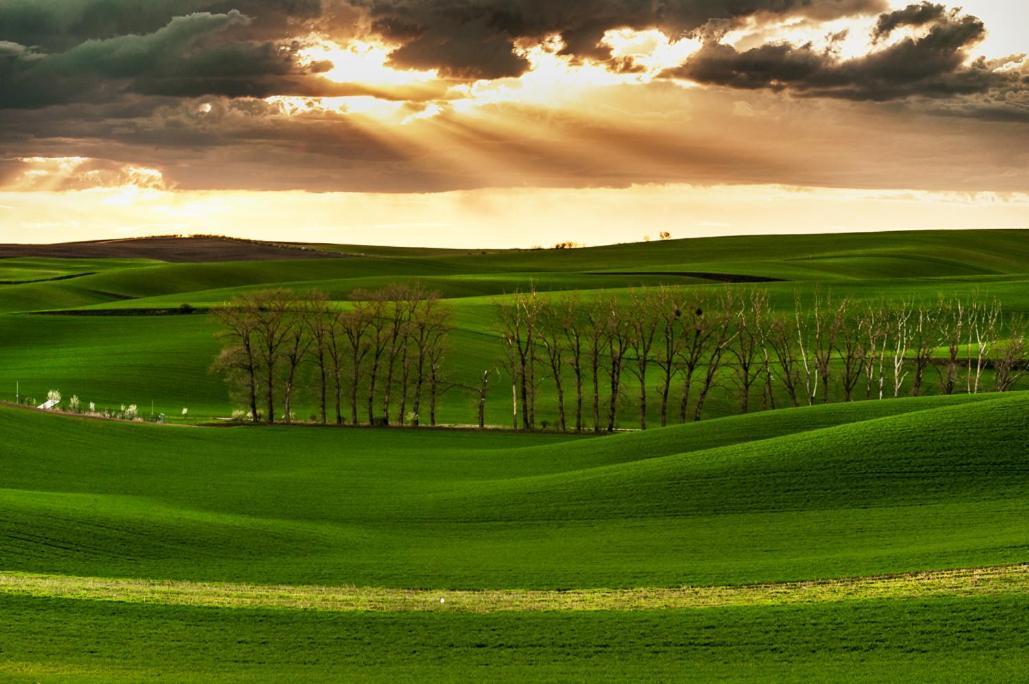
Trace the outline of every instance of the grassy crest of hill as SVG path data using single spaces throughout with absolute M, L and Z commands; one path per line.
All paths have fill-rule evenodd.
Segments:
M 64 284 L 72 293 L 94 292 L 94 305 L 119 300 L 215 291 L 213 295 L 200 295 L 200 301 L 209 302 L 230 294 L 232 289 L 282 283 L 323 287 L 342 297 L 355 288 L 377 286 L 382 279 L 426 278 L 451 296 L 503 293 L 536 280 L 542 289 L 582 289 L 625 286 L 672 280 L 676 282 L 716 282 L 731 276 L 796 281 L 838 281 L 985 277 L 1029 273 L 1029 242 L 1024 231 L 931 231 L 866 234 L 709 238 L 567 250 L 433 250 L 337 247 L 338 253 L 314 249 L 290 251 L 274 244 L 240 242 L 261 255 L 246 260 L 247 251 L 226 253 L 224 259 L 202 259 L 189 263 L 167 264 L 123 261 L 120 268 L 104 268 L 102 273 L 87 274 L 90 269 L 77 267 L 73 255 L 98 261 L 89 249 L 69 244 L 64 259 L 50 258 L 41 278 L 73 270 L 87 275 Z M 38 289 L 36 282 L 0 288 L 0 311 L 62 308 L 65 304 L 55 291 Z M 198 239 L 137 241 L 148 245 L 146 255 L 157 260 L 191 261 L 181 255 L 208 249 L 194 244 Z
M 50 416 L 20 410 L 0 409 L 0 439 L 6 446 L 0 481 L 0 553 L 6 569 L 83 575 L 454 588 L 641 586 L 777 581 L 1002 564 L 1024 560 L 1029 544 L 1024 512 L 1029 506 L 1029 395 L 1019 394 L 973 401 L 930 399 L 797 409 L 778 427 L 759 414 L 606 439 L 493 433 L 262 428 L 196 429 L 135 426 Z

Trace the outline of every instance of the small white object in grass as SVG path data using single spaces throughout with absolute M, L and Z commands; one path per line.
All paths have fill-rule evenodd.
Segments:
M 441 597 L 440 600 L 440 604 L 444 604 L 445 602 L 445 598 Z

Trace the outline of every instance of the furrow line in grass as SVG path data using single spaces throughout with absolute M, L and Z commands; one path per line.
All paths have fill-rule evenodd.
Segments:
M 559 590 L 449 590 L 403 589 L 345 586 L 277 585 L 88 577 L 0 571 L 0 594 L 66 599 L 229 608 L 264 608 L 342 612 L 452 612 L 475 613 L 575 611 L 616 611 L 717 608 L 723 607 L 804 604 L 867 600 L 1029 594 L 1029 563 L 1007 566 L 931 571 L 884 576 L 752 585 L 699 587 Z

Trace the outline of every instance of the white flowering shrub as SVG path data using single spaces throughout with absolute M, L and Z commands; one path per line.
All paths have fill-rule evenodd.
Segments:
M 68 406 L 70 411 L 77 413 L 81 413 L 81 406 L 79 397 L 77 395 L 73 395 L 69 400 Z
M 132 404 L 127 407 L 123 409 L 123 415 L 126 420 L 135 420 L 138 416 L 138 407 L 134 404 Z
M 95 402 L 89 402 L 88 409 L 89 413 L 92 414 L 96 414 L 96 406 Z
M 187 417 L 189 412 L 189 409 L 187 408 L 183 408 L 181 414 L 183 418 Z
M 59 405 L 62 400 L 62 396 L 59 390 L 51 389 L 48 393 L 47 398 L 48 402 L 54 402 L 55 404 Z

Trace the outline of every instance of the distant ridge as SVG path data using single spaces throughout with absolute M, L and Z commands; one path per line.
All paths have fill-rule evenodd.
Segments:
M 172 262 L 201 262 L 330 258 L 337 255 L 321 250 L 297 244 L 265 242 L 216 236 L 196 236 L 190 237 L 161 236 L 151 237 L 50 244 L 10 244 L 0 245 L 0 258 L 26 257 L 79 258 L 141 258 Z

